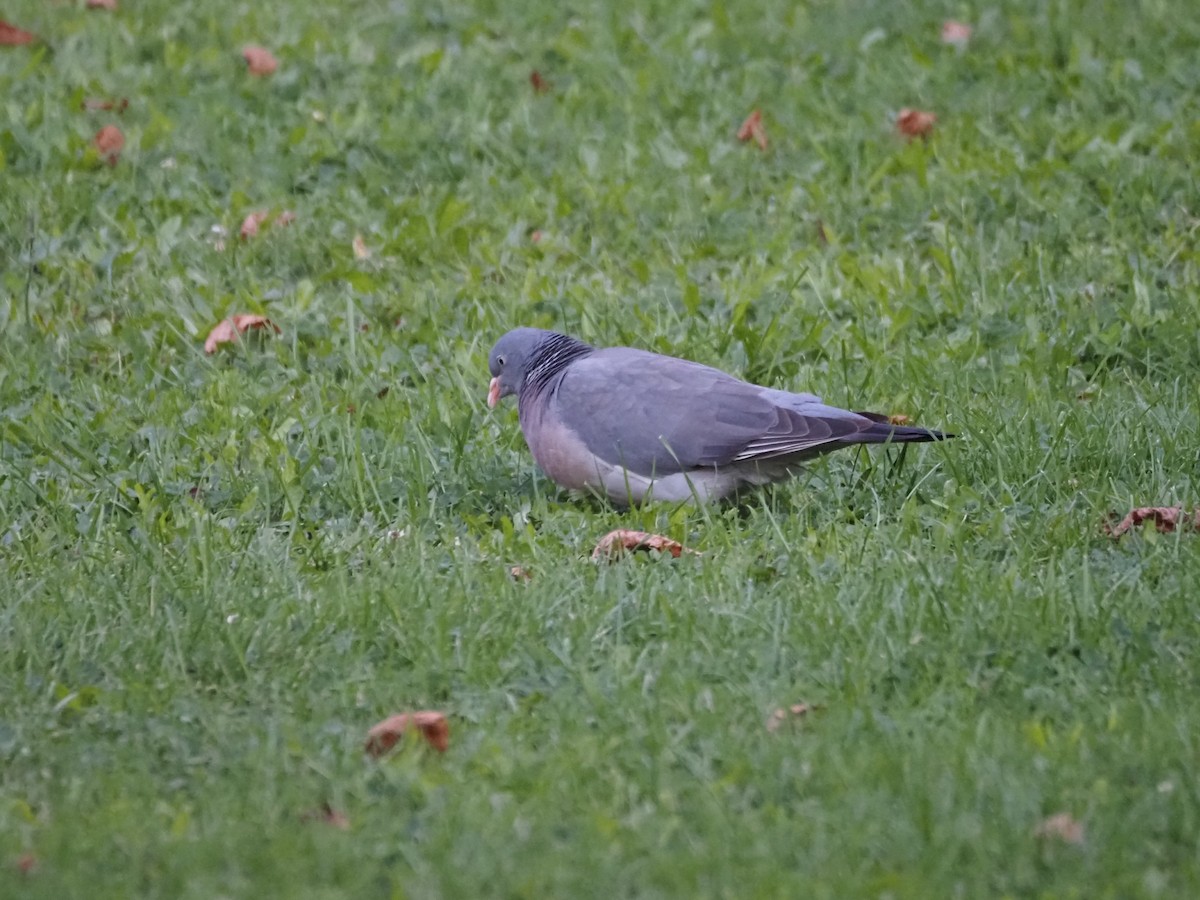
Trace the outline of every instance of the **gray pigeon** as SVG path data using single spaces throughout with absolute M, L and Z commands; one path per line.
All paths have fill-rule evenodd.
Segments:
M 504 335 L 490 352 L 488 405 L 493 408 L 502 397 L 517 394 L 520 426 L 536 463 L 551 479 L 563 487 L 602 493 L 621 506 L 646 499 L 708 501 L 727 497 L 746 486 L 761 485 L 788 477 L 807 459 L 849 445 L 933 441 L 954 436 L 936 431 L 890 424 L 884 415 L 851 412 L 823 404 L 819 397 L 756 386 L 702 364 L 626 347 L 596 348 L 567 335 L 531 328 L 517 328 Z

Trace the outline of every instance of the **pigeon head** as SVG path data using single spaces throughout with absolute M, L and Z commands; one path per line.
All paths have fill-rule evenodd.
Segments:
M 488 366 L 492 377 L 488 394 L 488 405 L 493 408 L 501 398 L 519 393 L 524 384 L 530 359 L 538 345 L 548 336 L 550 332 L 529 328 L 518 328 L 507 333 L 499 339 L 490 352 Z
M 492 376 L 488 394 L 488 405 L 493 408 L 503 397 L 521 393 L 527 384 L 534 385 L 543 383 L 563 369 L 571 360 L 592 350 L 590 346 L 570 337 L 546 330 L 522 327 L 508 332 L 497 341 L 489 356 L 489 370 Z

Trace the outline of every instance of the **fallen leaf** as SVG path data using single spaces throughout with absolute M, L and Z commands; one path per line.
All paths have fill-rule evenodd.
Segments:
M 343 813 L 333 808 L 329 803 L 325 802 L 318 809 L 307 811 L 301 815 L 301 821 L 319 821 L 340 830 L 348 830 L 350 826 L 349 818 Z
M 0 20 L 0 45 L 11 46 L 18 46 L 32 43 L 38 39 L 34 34 L 19 28 L 5 21 Z
M 122 98 L 116 101 L 96 98 L 88 98 L 83 101 L 82 108 L 85 111 L 114 111 L 118 113 L 122 113 L 128 108 L 129 102 L 127 98 Z
M 1056 839 L 1071 844 L 1082 844 L 1084 840 L 1084 830 L 1082 824 L 1068 813 L 1060 812 L 1046 818 L 1037 825 L 1034 831 L 1036 837 L 1047 839 Z
M 932 113 L 903 107 L 899 112 L 896 119 L 896 127 L 899 132 L 911 140 L 918 137 L 926 140 L 930 134 L 936 122 L 936 115 Z
M 778 708 L 769 716 L 766 725 L 768 732 L 775 732 L 784 724 L 791 719 L 799 719 L 807 715 L 813 709 L 808 704 L 798 703 L 786 708 Z
M 39 862 L 36 856 L 31 852 L 24 852 L 16 859 L 16 869 L 23 875 L 30 875 L 38 868 Z
M 361 234 L 356 234 L 353 239 L 352 246 L 354 257 L 359 260 L 364 260 L 369 259 L 371 255 L 371 251 L 366 245 L 364 240 Z
M 513 580 L 527 583 L 532 580 L 533 576 L 532 572 L 525 566 L 515 565 L 509 568 L 509 575 Z
M 409 730 L 415 728 L 428 743 L 439 752 L 445 752 L 449 745 L 449 727 L 444 713 L 436 711 L 401 712 L 380 722 L 370 729 L 365 746 L 366 753 L 378 758 L 389 752 Z
M 533 70 L 529 77 L 530 83 L 534 91 L 538 93 L 544 93 L 550 91 L 552 87 L 551 83 L 542 76 L 538 70 Z
M 829 237 L 824 223 L 822 220 L 818 220 L 816 224 L 816 232 L 818 243 L 826 247 L 829 243 Z
M 252 212 L 245 217 L 239 231 L 240 237 L 244 240 L 257 235 L 261 226 L 269 217 L 269 210 L 260 210 Z
M 618 529 L 608 533 L 596 544 L 591 557 L 593 561 L 616 558 L 626 551 L 651 550 L 670 553 L 672 557 L 678 558 L 684 553 L 700 555 L 697 551 L 685 547 L 679 542 L 664 536 L 635 530 Z
M 101 9 L 111 11 L 115 11 L 118 6 L 117 0 L 87 0 L 86 5 L 88 9 Z
M 296 217 L 295 212 L 288 210 L 284 210 L 275 218 L 275 224 L 279 226 L 286 226 L 295 221 Z
M 271 52 L 263 47 L 251 45 L 243 48 L 242 55 L 247 64 L 249 73 L 256 76 L 264 76 L 272 74 L 277 70 L 278 62 Z
M 972 25 L 952 20 L 948 20 L 943 23 L 941 30 L 941 40 L 945 43 L 962 47 L 968 43 L 972 35 Z
M 747 117 L 737 131 L 737 140 L 744 142 L 754 139 L 761 151 L 766 151 L 768 146 L 768 140 L 762 120 L 761 110 L 755 108 Z
M 115 166 L 125 143 L 124 135 L 115 125 L 106 125 L 94 136 L 94 143 L 102 158 L 111 166 Z
M 1189 526 L 1200 531 L 1200 508 L 1196 509 L 1191 519 L 1187 518 L 1182 507 L 1143 507 L 1133 509 L 1116 525 L 1106 524 L 1103 529 L 1110 537 L 1117 538 L 1147 521 L 1152 521 L 1159 532 L 1171 532 L 1182 526 Z
M 265 316 L 253 314 L 236 314 L 223 320 L 215 326 L 206 338 L 204 349 L 207 354 L 213 354 L 221 344 L 234 341 L 242 334 L 249 330 L 270 329 L 277 334 L 281 333 L 281 329 Z
M 892 414 L 887 417 L 888 424 L 899 426 L 908 425 L 911 421 L 910 417 L 904 414 Z

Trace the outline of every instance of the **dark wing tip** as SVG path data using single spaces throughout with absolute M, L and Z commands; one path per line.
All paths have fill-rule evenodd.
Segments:
M 855 414 L 869 420 L 876 424 L 864 430 L 863 434 L 873 436 L 868 440 L 875 440 L 875 435 L 882 434 L 885 440 L 890 436 L 893 440 L 916 442 L 923 440 L 932 441 L 946 440 L 958 436 L 952 433 L 894 422 L 891 416 L 884 414 L 865 411 L 855 411 Z M 883 426 L 882 430 L 875 426 Z
M 885 421 L 876 423 L 846 439 L 853 442 L 874 443 L 893 442 L 897 443 L 906 442 L 918 442 L 941 441 L 956 437 L 956 434 L 914 426 L 891 425 Z

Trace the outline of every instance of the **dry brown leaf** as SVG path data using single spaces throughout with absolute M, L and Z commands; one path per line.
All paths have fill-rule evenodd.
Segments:
M 277 334 L 281 333 L 281 329 L 265 316 L 254 314 L 235 314 L 223 320 L 215 326 L 206 338 L 204 348 L 207 355 L 215 352 L 221 344 L 234 341 L 242 334 L 249 330 L 272 330 Z
M 271 52 L 263 47 L 251 45 L 243 48 L 242 55 L 246 62 L 250 74 L 257 76 L 266 76 L 272 74 L 277 70 L 278 62 Z
M 1043 820 L 1036 826 L 1034 833 L 1036 837 L 1047 839 L 1056 839 L 1071 844 L 1082 844 L 1084 840 L 1084 832 L 1083 825 L 1067 812 L 1061 812 L 1050 816 Z
M 270 214 L 268 210 L 261 210 L 252 212 L 245 217 L 239 231 L 240 237 L 244 240 L 257 235 L 261 226 L 268 218 Z
M 270 210 L 259 210 L 249 213 L 244 219 L 239 231 L 240 237 L 244 240 L 257 235 L 270 218 Z M 296 220 L 296 214 L 290 210 L 282 210 L 273 221 L 274 225 L 282 227 L 289 225 Z
M 354 257 L 359 260 L 364 260 L 369 259 L 371 255 L 371 251 L 366 245 L 364 240 L 361 234 L 356 234 L 353 239 L 352 246 Z
M 770 732 L 775 732 L 788 721 L 805 717 L 813 709 L 808 704 L 798 703 L 786 708 L 778 708 L 767 718 L 766 729 Z
M 18 46 L 32 43 L 37 40 L 36 35 L 15 26 L 5 21 L 0 20 L 0 45 L 9 46 Z
M 679 542 L 664 536 L 635 530 L 618 529 L 608 533 L 596 544 L 591 557 L 593 561 L 613 559 L 619 556 L 625 551 L 650 550 L 669 553 L 676 559 L 684 553 L 700 556 L 698 552 L 684 546 Z
M 898 132 L 911 140 L 918 137 L 925 139 L 930 135 L 936 122 L 936 115 L 932 113 L 909 108 L 904 108 L 899 111 L 896 120 L 896 125 Z
M 524 582 L 529 583 L 533 577 L 532 571 L 523 566 L 515 565 L 509 568 L 509 576 L 515 581 Z
M 829 243 L 829 239 L 825 224 L 822 220 L 818 220 L 816 224 L 816 232 L 818 243 L 823 246 L 827 246 Z
M 86 98 L 82 104 L 83 111 L 114 111 L 118 113 L 122 113 L 128 108 L 129 102 L 127 98 L 121 98 L 115 101 L 97 98 Z
M 899 426 L 908 425 L 911 420 L 909 416 L 904 414 L 892 414 L 887 416 L 887 420 L 888 424 Z
M 533 89 L 537 93 L 544 93 L 552 90 L 552 84 L 541 75 L 539 71 L 533 70 L 529 77 L 530 83 Z
M 301 820 L 306 822 L 311 821 L 319 821 L 341 830 L 348 830 L 350 826 L 349 819 L 345 814 L 333 808 L 329 803 L 325 802 L 318 809 L 307 811 L 301 815 Z
M 1171 532 L 1182 526 L 1189 526 L 1200 531 L 1200 508 L 1197 508 L 1190 519 L 1185 515 L 1182 507 L 1143 507 L 1132 509 L 1116 526 L 1108 524 L 1104 526 L 1105 532 L 1112 537 L 1117 538 L 1147 521 L 1152 521 L 1159 532 Z
M 118 8 L 118 4 L 117 0 L 87 0 L 86 7 L 90 9 L 101 9 L 110 11 L 114 11 Z
M 761 151 L 766 151 L 768 146 L 768 140 L 762 120 L 761 110 L 755 108 L 747 117 L 737 131 L 737 140 L 744 142 L 754 139 Z
M 941 39 L 944 43 L 959 46 L 963 46 L 968 43 L 972 35 L 972 25 L 952 20 L 948 20 L 943 23 L 941 30 Z
M 37 857 L 31 852 L 24 852 L 16 859 L 16 867 L 19 873 L 23 875 L 30 875 L 35 872 L 39 865 Z
M 409 730 L 416 729 L 433 748 L 440 752 L 445 752 L 449 745 L 449 727 L 445 714 L 438 711 L 418 711 L 396 714 L 380 722 L 370 729 L 365 745 L 366 752 L 372 756 L 379 757 L 389 752 Z
M 94 143 L 102 158 L 111 166 L 115 166 L 125 143 L 124 135 L 115 125 L 106 125 L 94 136 Z

